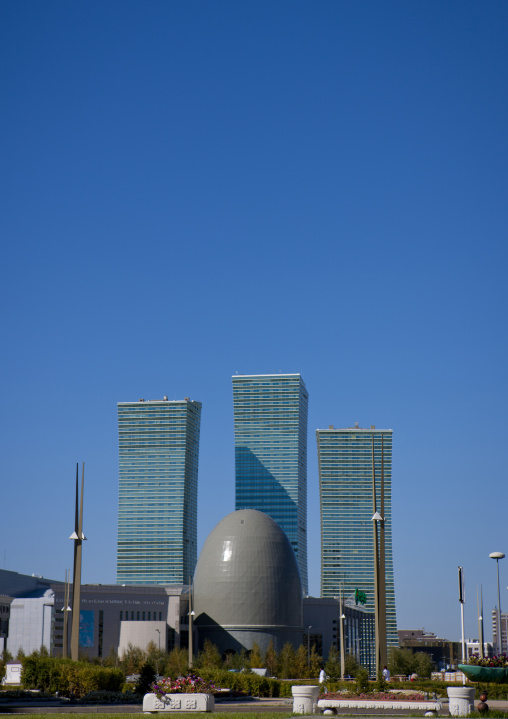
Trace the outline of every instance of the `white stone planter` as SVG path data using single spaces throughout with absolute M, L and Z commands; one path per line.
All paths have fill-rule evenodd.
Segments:
M 148 713 L 171 712 L 212 712 L 214 709 L 214 698 L 213 694 L 203 693 L 187 693 L 167 694 L 164 699 L 160 699 L 153 693 L 147 693 L 143 699 L 143 712 Z
M 292 694 L 294 698 L 293 703 L 293 714 L 311 714 L 315 713 L 319 692 L 319 686 L 296 686 L 292 686 Z
M 474 706 L 475 687 L 448 687 L 447 692 L 449 699 L 449 713 L 453 716 L 466 716 L 473 710 Z
M 393 710 L 422 711 L 426 714 L 437 715 L 442 706 L 440 701 L 427 701 L 423 700 L 405 701 L 375 700 L 365 700 L 345 699 L 341 700 L 327 699 L 322 699 L 317 702 L 318 710 L 326 715 L 333 714 L 337 714 L 339 710 L 348 709 L 374 709 Z

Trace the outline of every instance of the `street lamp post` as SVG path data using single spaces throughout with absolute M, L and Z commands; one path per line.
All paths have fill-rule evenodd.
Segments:
M 346 617 L 344 613 L 341 613 L 340 620 L 340 640 L 341 662 L 341 680 L 344 680 L 345 668 L 345 663 L 344 632 L 344 621 Z
M 465 643 L 464 620 L 464 608 L 465 596 L 464 591 L 465 587 L 464 580 L 464 572 L 462 566 L 458 566 L 459 595 L 459 601 L 461 609 L 461 635 L 462 657 L 462 663 L 465 664 L 466 662 L 466 647 Z M 463 683 L 465 686 L 466 680 L 465 675 L 463 674 Z
M 478 594 L 478 586 L 477 588 L 477 601 L 478 617 L 479 639 L 479 653 L 480 659 L 484 659 L 484 639 L 483 616 L 483 604 L 482 587 L 480 587 L 480 600 Z
M 340 587 L 339 601 L 340 617 L 340 649 L 341 677 L 342 681 L 344 679 L 345 667 L 345 663 L 344 630 L 344 624 L 345 614 L 343 613 L 342 592 L 342 584 Z
M 505 554 L 501 552 L 493 552 L 489 554 L 489 557 L 495 559 L 497 564 L 497 580 L 498 602 L 497 625 L 498 632 L 497 635 L 497 647 L 498 653 L 499 655 L 502 651 L 501 619 L 500 591 L 499 570 L 499 560 L 505 557 Z
M 193 665 L 193 619 L 195 615 L 192 604 L 192 579 L 189 577 L 189 636 L 189 640 L 188 644 L 189 654 L 188 661 L 189 669 L 191 669 Z
M 313 626 L 308 626 L 308 637 L 307 635 L 308 640 L 307 645 L 308 643 L 308 653 L 307 651 L 308 666 L 310 666 L 310 631 L 312 627 Z
M 62 654 L 63 658 L 68 658 L 68 633 L 69 617 L 68 612 L 72 611 L 69 603 L 70 601 L 70 590 L 69 586 L 70 576 L 70 570 L 65 570 L 64 604 L 62 611 L 64 613 L 63 617 L 64 621 L 63 630 L 63 647 Z
M 377 677 L 387 662 L 386 610 L 385 548 L 384 508 L 384 446 L 383 437 L 381 433 L 381 471 L 380 494 L 380 514 L 377 510 L 375 456 L 374 433 L 372 439 L 372 473 L 373 515 L 372 519 L 373 525 L 374 576 L 375 637 L 375 664 Z
M 379 556 L 378 533 L 378 523 L 382 522 L 382 517 L 376 510 L 372 518 L 373 526 L 374 566 L 374 585 L 375 607 L 375 643 L 376 665 L 376 674 L 380 671 L 379 667 L 380 663 L 380 610 L 379 591 L 380 587 L 379 576 Z M 374 496 L 374 503 L 375 501 L 375 494 Z
M 81 499 L 79 499 L 79 488 L 78 463 L 76 466 L 76 493 L 75 516 L 75 529 L 69 538 L 74 540 L 73 588 L 72 593 L 72 615 L 71 638 L 71 658 L 74 662 L 79 660 L 79 634 L 80 612 L 81 580 L 82 556 L 82 543 L 86 538 L 83 532 L 83 509 L 84 487 L 84 461 L 82 467 L 81 492 Z
M 155 629 L 158 634 L 158 643 L 159 655 L 157 656 L 156 665 L 156 670 L 157 676 L 158 678 L 159 670 L 159 659 L 161 647 L 160 641 L 161 643 L 161 633 L 159 629 Z

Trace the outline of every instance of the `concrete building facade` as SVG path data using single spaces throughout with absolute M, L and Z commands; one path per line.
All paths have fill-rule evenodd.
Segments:
M 415 629 L 411 630 L 398 630 L 399 647 L 409 649 L 415 652 L 424 652 L 430 655 L 437 670 L 444 671 L 456 666 L 457 663 L 461 661 L 462 653 L 462 647 L 460 642 L 437 637 L 434 633 L 426 631 L 423 629 Z M 487 651 L 489 645 L 485 644 Z M 468 652 L 468 656 L 472 652 Z
M 9 634 L 10 607 L 12 602 L 12 598 L 6 595 L 0 594 L 0 652 L 3 652 L 7 647 L 7 641 Z
M 79 634 L 79 652 L 91 658 L 104 658 L 113 653 L 121 657 L 130 645 L 144 649 L 152 642 L 163 650 L 168 651 L 188 641 L 188 586 L 181 585 L 165 586 L 153 586 L 81 585 L 81 604 Z M 54 584 L 55 610 L 53 653 L 61 656 L 63 648 L 63 626 L 64 584 Z
M 188 620 L 189 590 L 188 585 L 155 586 L 82 585 L 79 630 L 79 653 L 90 658 L 104 658 L 113 652 L 120 655 L 127 649 L 129 643 L 144 650 L 151 641 L 159 648 L 169 651 L 176 646 L 188 646 Z M 38 577 L 32 577 L 0 569 L 0 587 L 10 603 L 11 611 L 7 648 L 15 657 L 21 648 L 26 655 L 45 647 L 51 655 L 61 656 L 63 652 L 65 583 Z M 69 625 L 68 650 L 70 650 L 70 629 Z
M 341 604 L 338 597 L 319 598 L 305 597 L 303 604 L 304 626 L 304 642 L 316 647 L 316 652 L 325 659 L 329 656 L 330 650 L 334 647 L 340 652 L 340 644 Z M 344 598 L 342 603 L 344 654 L 354 656 L 360 664 L 368 669 L 371 676 L 375 676 L 375 663 L 374 642 L 375 636 L 374 615 L 355 603 L 354 595 Z

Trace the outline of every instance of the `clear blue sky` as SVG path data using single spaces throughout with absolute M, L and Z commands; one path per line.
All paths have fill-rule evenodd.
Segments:
M 75 462 L 86 461 L 84 582 L 115 582 L 118 462 L 116 402 L 188 396 L 203 403 L 200 458 L 199 543 L 234 504 L 232 373 L 301 372 L 310 394 L 308 467 L 310 590 L 319 595 L 319 507 L 315 428 L 371 424 L 394 430 L 393 505 L 395 580 L 399 628 L 424 628 L 451 639 L 460 637 L 457 565 L 464 565 L 467 585 L 466 635 L 477 636 L 475 584 L 483 584 L 486 618 L 496 599 L 495 563 L 487 557 L 494 550 L 507 552 L 507 390 L 508 4 L 505 0 L 421 2 L 384 1 L 256 2 L 5 0 L 0 5 L 1 98 L 2 369 L 0 565 L 6 569 L 60 578 L 71 564 Z M 508 609 L 508 559 L 501 563 L 502 606 Z

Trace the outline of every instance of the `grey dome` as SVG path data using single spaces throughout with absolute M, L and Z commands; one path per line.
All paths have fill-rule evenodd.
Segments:
M 250 650 L 255 641 L 263 650 L 271 639 L 279 649 L 287 640 L 297 647 L 302 641 L 303 610 L 302 587 L 296 558 L 287 536 L 275 521 L 265 514 L 255 510 L 240 510 L 227 515 L 209 535 L 200 554 L 194 576 L 194 599 L 195 623 L 198 628 L 200 646 L 208 636 L 223 652 L 229 648 L 237 650 L 242 647 Z

